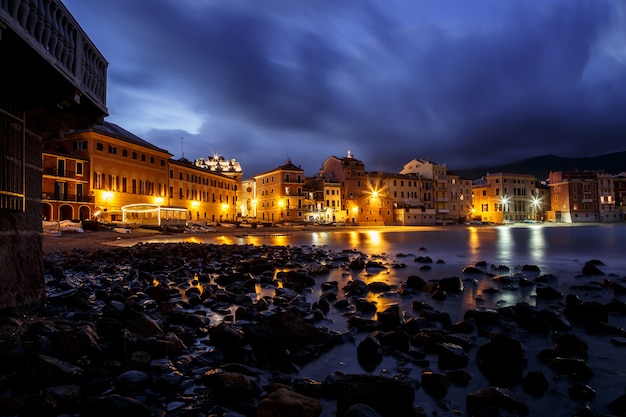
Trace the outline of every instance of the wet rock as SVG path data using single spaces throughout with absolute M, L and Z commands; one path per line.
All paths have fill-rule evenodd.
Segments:
M 367 319 L 357 316 L 349 316 L 347 323 L 349 328 L 355 328 L 361 331 L 365 331 L 370 332 L 378 330 L 383 330 L 384 326 L 382 322 L 375 320 L 371 319 Z
M 608 323 L 608 312 L 606 307 L 602 303 L 592 301 L 579 302 L 581 303 L 573 302 L 567 302 L 562 311 L 563 314 L 570 320 L 576 322 L 591 322 L 596 321 Z
M 467 274 L 485 274 L 485 271 L 484 271 L 478 267 L 471 266 L 467 266 L 462 269 L 462 273 Z
M 465 350 L 460 346 L 456 344 L 450 343 L 441 343 L 439 346 L 439 352 L 438 365 L 439 369 L 445 370 L 456 369 L 465 367 L 468 363 L 468 356 Z
M 623 394 L 612 401 L 607 405 L 607 409 L 613 413 L 615 415 L 621 416 L 626 415 L 626 394 Z
M 428 256 L 419 256 L 414 259 L 415 264 L 416 263 L 426 264 L 430 264 L 434 261 Z
M 148 407 L 139 401 L 133 398 L 121 396 L 113 393 L 112 395 L 104 396 L 94 401 L 85 407 L 85 415 L 96 417 L 126 416 L 141 417 L 151 417 L 152 414 Z
M 421 381 L 422 387 L 424 391 L 433 397 L 445 397 L 448 391 L 450 384 L 447 376 L 443 374 L 435 373 L 428 371 L 424 371 L 421 376 Z
M 554 288 L 550 286 L 546 285 L 537 285 L 536 289 L 535 289 L 537 297 L 540 299 L 550 300 L 554 300 L 562 298 L 563 294 Z
M 364 404 L 371 407 L 384 417 L 414 417 L 413 403 L 415 396 L 414 388 L 406 382 L 395 379 L 379 376 L 370 375 L 348 374 L 336 381 L 337 415 L 340 416 L 351 406 L 357 404 Z
M 471 374 L 465 370 L 459 369 L 449 370 L 444 373 L 448 380 L 453 384 L 457 386 L 464 387 L 468 386 L 472 378 Z
M 438 281 L 435 288 L 438 290 L 456 294 L 463 292 L 464 287 L 463 282 L 459 277 L 447 277 Z
M 116 388 L 119 393 L 127 395 L 138 392 L 148 387 L 151 381 L 150 376 L 145 372 L 137 370 L 130 370 L 125 372 L 124 372 L 116 377 L 113 382 Z
M 466 398 L 466 410 L 469 416 L 480 415 L 511 415 L 510 412 L 520 415 L 526 415 L 528 412 L 528 406 L 521 400 L 516 397 L 506 388 L 492 387 L 472 392 Z M 494 410 L 499 410 L 499 412 L 493 411 L 488 413 L 484 412 L 489 409 Z
M 201 381 L 209 388 L 214 399 L 218 404 L 233 405 L 243 403 L 249 403 L 258 395 L 262 392 L 262 388 L 254 378 L 239 372 L 229 372 L 219 368 L 209 370 L 202 375 Z
M 359 364 L 367 371 L 373 371 L 380 362 L 382 362 L 383 356 L 383 348 L 378 338 L 382 334 L 378 332 L 374 332 L 363 339 L 357 347 L 357 356 Z
M 344 413 L 340 417 L 383 417 L 371 407 L 367 405 L 363 404 L 354 404 L 346 409 Z
M 530 265 L 526 264 L 521 267 L 521 271 L 526 272 L 535 272 L 539 273 L 540 272 L 540 268 L 536 265 Z
M 464 320 L 472 320 L 479 326 L 486 326 L 497 325 L 499 321 L 499 316 L 497 310 L 481 307 L 473 309 L 467 310 L 464 314 Z
M 548 389 L 549 384 L 547 379 L 542 371 L 529 371 L 524 378 L 522 382 L 522 386 L 525 392 L 531 395 L 536 396 L 543 396 Z
M 404 322 L 404 315 L 399 305 L 397 304 L 391 304 L 384 310 L 376 313 L 377 320 L 383 324 L 384 329 L 389 330 L 394 330 L 399 328 Z
M 510 336 L 503 334 L 496 334 L 491 337 L 489 342 L 479 347 L 476 356 L 476 361 L 480 370 L 489 381 L 490 384 L 501 387 L 507 387 L 512 386 L 521 382 L 523 373 L 523 368 L 525 363 L 524 350 L 520 342 Z
M 598 265 L 603 265 L 593 261 L 589 261 L 584 264 L 584 265 L 582 269 L 582 274 L 588 276 L 601 276 L 605 275 L 605 273 L 599 269 Z
M 369 292 L 374 293 L 382 293 L 389 292 L 392 288 L 390 284 L 384 282 L 376 281 L 368 284 L 367 283 L 367 288 Z
M 560 375 L 566 375 L 577 381 L 585 381 L 590 379 L 594 376 L 594 372 L 585 360 L 581 358 L 565 358 L 557 357 L 548 361 L 548 364 L 554 372 Z
M 596 392 L 593 388 L 588 385 L 578 383 L 574 383 L 576 384 L 571 385 L 568 391 L 570 397 L 575 400 L 580 401 L 590 401 L 594 400 L 596 396 Z
M 294 416 L 309 417 L 317 417 L 322 413 L 323 407 L 319 400 L 313 399 L 297 393 L 285 387 L 281 387 L 270 393 L 267 397 L 260 401 L 256 408 L 256 417 L 290 417 Z
M 572 333 L 567 333 L 563 334 L 557 334 L 554 336 L 555 344 L 554 349 L 557 357 L 576 357 L 584 359 L 587 359 L 588 346 L 587 342 L 582 339 L 579 335 Z

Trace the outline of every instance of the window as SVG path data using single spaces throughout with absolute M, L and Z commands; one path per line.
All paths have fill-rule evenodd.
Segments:
M 144 154 L 141 155 L 141 160 L 142 162 L 146 162 L 146 155 Z
M 122 156 L 124 157 L 128 157 L 128 151 L 127 149 L 123 149 L 122 152 Z
M 117 147 L 110 145 L 108 147 L 108 153 L 113 154 L 117 154 Z
M 138 158 L 138 156 L 137 152 L 132 152 L 132 159 L 137 160 Z
M 103 173 L 94 173 L 94 179 L 93 184 L 95 189 L 103 189 L 103 185 L 104 175 Z
M 154 156 L 150 156 L 150 163 L 153 164 L 155 163 L 155 159 Z
M 87 143 L 87 141 L 79 141 L 73 143 L 73 149 L 76 150 L 85 150 L 88 148 Z
M 104 144 L 100 142 L 97 142 L 96 145 L 96 150 L 99 151 L 103 151 L 104 149 Z
M 128 178 L 124 177 L 122 179 L 122 186 L 121 191 L 125 193 L 127 192 L 127 179 Z
M 83 163 L 81 162 L 76 162 L 76 174 L 82 176 L 83 174 Z

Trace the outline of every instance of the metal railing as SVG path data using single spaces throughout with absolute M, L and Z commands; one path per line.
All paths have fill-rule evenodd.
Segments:
M 83 202 L 92 203 L 95 201 L 94 196 L 82 195 L 70 194 L 66 194 L 54 193 L 50 194 L 44 193 L 42 196 L 42 200 L 66 201 L 69 202 Z

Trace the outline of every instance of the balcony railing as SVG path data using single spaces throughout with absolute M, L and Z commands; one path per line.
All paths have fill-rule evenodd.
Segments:
M 79 202 L 94 203 L 94 196 L 79 195 L 71 194 L 61 194 L 57 193 L 49 194 L 44 193 L 42 196 L 42 200 L 66 201 L 67 202 Z
M 44 167 L 42 171 L 44 175 L 48 175 L 53 176 L 67 178 L 76 178 L 76 172 L 67 170 L 61 170 L 54 168 L 46 168 Z
M 94 103 L 103 110 L 106 110 L 106 75 L 108 63 L 96 48 L 60 0 L 0 0 L 0 22 L 6 24 L 43 57 L 58 68 L 81 91 L 89 96 Z

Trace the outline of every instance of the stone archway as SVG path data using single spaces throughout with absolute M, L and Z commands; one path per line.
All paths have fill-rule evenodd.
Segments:
M 42 220 L 51 221 L 53 221 L 53 210 L 52 206 L 48 203 L 43 203 L 41 204 L 42 212 Z
M 69 205 L 65 204 L 59 207 L 59 220 L 71 220 L 74 218 L 73 215 L 73 207 Z
M 84 220 L 90 220 L 91 218 L 91 213 L 89 207 L 85 206 L 81 206 L 79 210 L 79 220 L 83 221 Z

